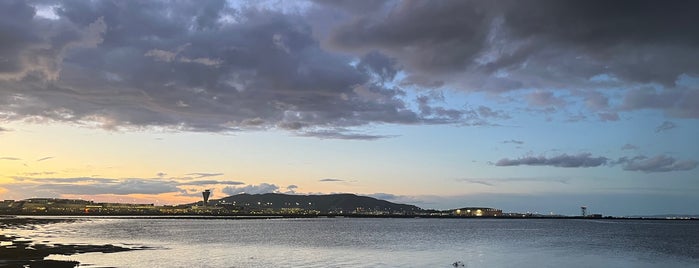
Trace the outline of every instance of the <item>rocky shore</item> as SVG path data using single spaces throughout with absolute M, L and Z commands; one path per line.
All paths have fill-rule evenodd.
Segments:
M 0 268 L 5 267 L 29 267 L 33 268 L 52 267 L 60 268 L 69 267 L 76 267 L 80 264 L 75 261 L 69 261 L 47 260 L 45 258 L 52 254 L 63 255 L 71 255 L 91 252 L 110 253 L 134 250 L 138 250 L 151 249 L 148 247 L 125 247 L 108 244 L 104 245 L 68 244 L 60 244 L 38 243 L 34 241 L 29 237 L 21 237 L 10 235 L 6 235 L 4 230 L 21 229 L 35 229 L 38 225 L 52 224 L 62 222 L 73 222 L 77 219 L 63 219 L 29 218 L 0 217 L 0 230 L 4 231 L 0 235 Z

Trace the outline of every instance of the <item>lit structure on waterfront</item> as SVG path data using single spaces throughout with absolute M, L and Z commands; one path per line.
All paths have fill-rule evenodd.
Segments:
M 473 217 L 493 217 L 502 216 L 502 210 L 494 208 L 478 207 L 467 207 L 458 209 L 452 211 L 452 215 L 456 216 Z

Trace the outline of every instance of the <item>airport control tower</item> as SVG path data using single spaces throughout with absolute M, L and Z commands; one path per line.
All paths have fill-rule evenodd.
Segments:
M 208 190 L 206 190 L 202 192 L 203 198 L 203 206 L 207 206 L 207 203 L 211 193 L 210 190 L 206 189 Z

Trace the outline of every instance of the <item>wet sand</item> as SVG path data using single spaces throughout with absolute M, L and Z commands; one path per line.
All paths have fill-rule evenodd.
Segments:
M 45 258 L 52 254 L 65 255 L 70 255 L 93 252 L 108 253 L 121 252 L 125 251 L 151 249 L 148 247 L 124 247 L 112 245 L 58 244 L 37 243 L 28 237 L 22 237 L 0 234 L 0 267 L 30 267 L 34 268 L 49 267 L 63 268 L 66 267 L 76 267 L 80 264 L 75 261 L 69 261 L 47 260 Z M 74 222 L 78 220 L 74 219 L 19 218 L 10 217 L 0 217 L 0 230 L 17 229 L 31 230 L 41 225 L 65 222 Z

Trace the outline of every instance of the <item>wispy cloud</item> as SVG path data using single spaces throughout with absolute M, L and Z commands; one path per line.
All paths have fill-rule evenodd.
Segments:
M 477 179 L 458 179 L 458 181 L 466 182 L 474 184 L 478 184 L 488 186 L 494 186 L 494 184 L 485 180 Z
M 506 140 L 501 143 L 508 144 L 516 144 L 520 145 L 524 144 L 524 141 L 517 140 L 511 139 L 513 140 Z
M 699 161 L 693 160 L 678 160 L 673 157 L 665 155 L 660 155 L 653 157 L 642 155 L 631 157 L 621 157 L 616 160 L 610 159 L 606 157 L 593 157 L 589 152 L 576 155 L 572 155 L 564 154 L 552 157 L 540 156 L 527 156 L 515 159 L 503 158 L 495 163 L 496 166 L 518 166 L 522 165 L 535 166 L 546 166 L 572 168 L 580 168 L 597 167 L 605 165 L 611 166 L 622 165 L 623 170 L 632 171 L 640 171 L 648 173 L 691 170 L 699 166 Z M 633 147 L 633 145 L 621 147 Z
M 201 180 L 199 181 L 194 181 L 182 182 L 178 185 L 213 185 L 217 184 L 228 185 L 240 185 L 245 184 L 244 182 L 236 181 L 225 181 L 213 180 Z
M 366 140 L 368 141 L 382 139 L 396 137 L 395 135 L 378 135 L 355 133 L 341 131 L 329 130 L 323 130 L 321 131 L 307 131 L 299 133 L 298 136 L 309 137 L 313 137 L 323 139 L 329 139 L 352 140 Z
M 52 193 L 51 196 L 65 194 L 88 195 L 110 194 L 117 195 L 142 194 L 158 194 L 179 192 L 178 183 L 174 181 L 165 180 L 134 178 L 124 179 L 77 177 L 75 178 L 14 178 L 21 183 L 8 184 L 4 187 L 17 191 L 28 191 L 36 193 Z
M 653 157 L 648 157 L 643 155 L 639 155 L 631 158 L 627 157 L 623 157 L 614 162 L 617 164 L 621 164 L 624 170 L 633 171 L 641 171 L 647 173 L 679 171 L 685 171 L 694 169 L 699 165 L 699 161 L 693 160 L 678 160 L 672 157 L 665 155 L 660 155 Z
M 191 176 L 195 176 L 195 178 L 201 178 L 210 177 L 214 177 L 223 175 L 223 173 L 189 173 L 185 175 Z
M 475 184 L 479 184 L 489 186 L 495 186 L 499 184 L 508 183 L 527 183 L 531 182 L 540 183 L 554 183 L 569 184 L 569 178 L 552 178 L 538 177 L 534 178 L 528 177 L 520 177 L 518 178 L 467 178 L 457 179 L 457 181 Z
M 58 172 L 49 171 L 45 171 L 43 172 L 30 172 L 22 174 L 25 176 L 31 177 L 35 176 L 50 175 L 56 174 Z
M 323 182 L 343 182 L 346 180 L 331 178 L 324 178 L 326 179 L 321 179 L 318 181 Z
M 38 162 L 49 160 L 54 158 L 56 157 L 51 156 L 49 157 L 45 157 L 35 160 Z
M 538 156 L 527 156 L 515 159 L 504 158 L 499 160 L 494 164 L 497 166 L 517 166 L 521 165 L 538 166 L 547 166 L 571 168 L 582 167 L 597 167 L 607 164 L 608 158 L 604 157 L 594 157 L 589 153 L 580 153 L 582 154 L 572 155 L 564 154 L 552 157 Z
M 657 126 L 655 131 L 658 132 L 662 132 L 670 130 L 675 128 L 678 127 L 676 124 L 670 121 L 664 121 L 661 125 Z
M 22 159 L 15 157 L 0 157 L 0 160 L 18 161 Z
M 621 150 L 635 150 L 639 149 L 639 147 L 635 145 L 627 143 L 628 144 L 624 144 L 621 148 Z

